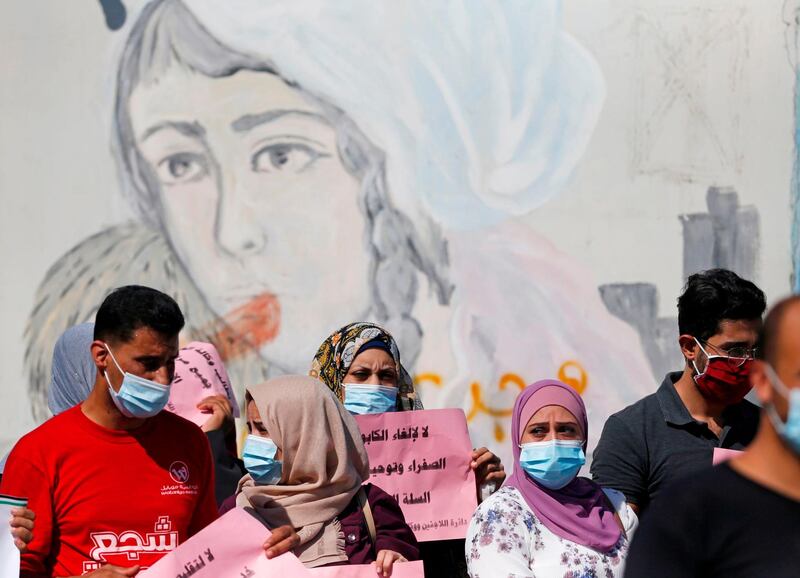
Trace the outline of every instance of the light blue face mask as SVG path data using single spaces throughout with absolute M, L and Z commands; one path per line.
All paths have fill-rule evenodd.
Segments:
M 766 369 L 771 383 L 781 396 L 788 400 L 789 404 L 786 422 L 781 419 L 772 403 L 767 406 L 766 410 L 774 427 L 778 433 L 792 449 L 795 453 L 800 454 L 800 388 L 788 388 L 782 381 L 771 366 L 766 365 Z
M 343 384 L 345 393 L 344 402 L 344 406 L 350 413 L 358 415 L 391 412 L 395 411 L 398 391 L 398 387 L 355 384 Z
M 583 448 L 584 442 L 580 440 L 558 440 L 554 439 L 543 442 L 533 442 L 521 444 L 520 464 L 523 469 L 534 481 L 547 488 L 555 490 L 563 488 L 575 478 L 586 460 Z
M 257 485 L 275 485 L 280 481 L 282 474 L 282 462 L 275 459 L 278 449 L 275 443 L 271 439 L 253 435 L 248 435 L 243 448 L 243 461 L 246 469 Z
M 106 370 L 104 376 L 109 387 L 109 393 L 114 404 L 123 415 L 130 418 L 149 418 L 159 413 L 167 404 L 170 394 L 170 387 L 123 371 L 107 344 L 105 346 L 118 370 L 123 374 L 123 380 L 118 392 L 113 389 Z

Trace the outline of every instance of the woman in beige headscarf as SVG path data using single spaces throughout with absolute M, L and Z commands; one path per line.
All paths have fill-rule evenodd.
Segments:
M 318 380 L 303 376 L 284 376 L 247 389 L 248 438 L 244 450 L 244 460 L 248 473 L 240 482 L 236 498 L 236 506 L 250 508 L 271 528 L 289 524 L 296 529 L 301 544 L 293 550 L 306 567 L 314 567 L 337 564 L 358 564 L 375 563 L 378 574 L 389 576 L 394 562 L 419 559 L 418 544 L 395 499 L 371 484 L 361 485 L 369 476 L 368 459 L 357 424 L 332 393 Z

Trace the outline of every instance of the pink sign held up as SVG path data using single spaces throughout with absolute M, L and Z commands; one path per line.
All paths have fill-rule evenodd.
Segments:
M 308 571 L 294 554 L 287 553 L 268 560 L 262 545 L 271 532 L 260 522 L 242 508 L 234 508 L 162 558 L 148 569 L 137 575 L 143 578 L 205 578 L 234 577 L 238 578 L 273 577 L 280 578 L 309 576 Z
M 464 538 L 471 517 L 477 506 L 475 477 L 470 467 L 472 448 L 464 412 L 458 409 L 445 409 L 386 413 L 356 416 L 369 457 L 371 474 L 369 481 L 395 497 L 418 540 L 427 541 Z
M 376 568 L 372 565 L 345 565 L 311 569 L 309 571 L 310 575 L 317 578 L 379 578 L 380 575 L 376 573 Z M 423 561 L 410 562 L 395 563 L 392 568 L 392 578 L 424 578 Z
M 181 349 L 175 363 L 175 374 L 170 390 L 170 396 L 166 409 L 183 417 L 202 427 L 211 415 L 197 408 L 197 404 L 209 396 L 224 395 L 232 405 L 234 417 L 239 418 L 240 412 L 231 383 L 218 351 L 212 344 L 200 342 L 192 342 Z

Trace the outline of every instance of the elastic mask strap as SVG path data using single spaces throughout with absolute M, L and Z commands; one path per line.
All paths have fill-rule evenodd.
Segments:
M 770 382 L 776 389 L 780 390 L 780 394 L 784 399 L 788 400 L 790 396 L 790 390 L 782 381 L 778 376 L 774 369 L 769 364 L 765 364 L 766 369 L 769 377 Z
M 120 372 L 124 375 L 126 372 L 123 371 L 121 367 L 116 360 L 114 355 L 109 346 L 105 343 L 104 344 L 104 345 L 109 353 L 114 363 Z
M 790 394 L 789 388 L 785 385 L 774 370 L 769 364 L 764 364 L 771 384 L 776 391 L 778 391 L 781 396 L 788 401 Z M 774 402 L 770 402 L 765 408 L 771 419 L 773 421 L 773 425 L 780 431 L 785 427 L 785 421 L 781 419 L 775 407 Z
M 708 353 L 696 337 L 692 337 L 701 350 L 706 356 L 707 360 L 707 367 L 712 357 Z M 695 360 L 692 360 L 692 365 L 696 373 L 695 377 L 699 376 L 704 374 L 706 372 L 700 372 L 696 364 Z M 715 357 L 721 357 L 719 356 L 712 356 Z

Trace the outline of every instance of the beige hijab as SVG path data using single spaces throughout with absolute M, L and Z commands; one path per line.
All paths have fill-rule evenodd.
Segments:
M 316 379 L 304 376 L 283 376 L 249 388 L 247 393 L 254 401 L 270 437 L 283 452 L 283 472 L 279 485 L 256 485 L 249 474 L 240 480 L 236 506 L 253 508 L 270 528 L 290 523 L 297 531 L 302 543 L 294 552 L 308 568 L 347 560 L 344 547 L 344 537 L 337 517 L 351 501 L 369 475 L 368 459 L 357 424 L 328 388 Z

